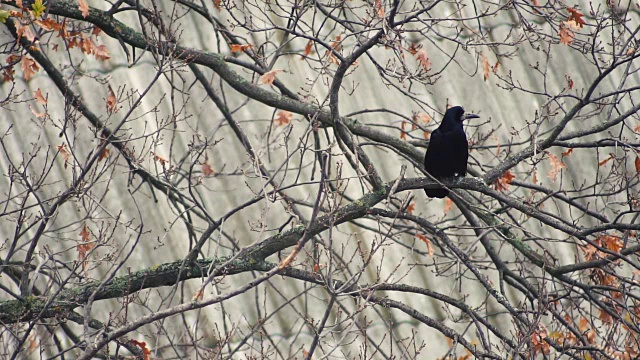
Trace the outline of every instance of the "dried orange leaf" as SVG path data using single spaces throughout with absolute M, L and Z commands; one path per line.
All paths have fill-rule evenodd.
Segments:
M 567 86 L 569 90 L 573 89 L 574 85 L 574 81 L 573 80 L 569 75 L 565 75 L 565 77 L 567 81 Z
M 21 66 L 25 80 L 29 81 L 33 75 L 39 71 L 39 68 L 36 62 L 32 59 L 26 56 L 23 56 L 21 62 Z
M 90 233 L 85 223 L 84 225 L 83 223 L 83 227 L 80 233 L 78 234 L 80 235 L 82 240 L 86 242 L 89 242 L 90 240 Z
M 613 154 L 609 154 L 611 155 L 607 158 L 599 162 L 598 165 L 599 167 L 604 165 L 613 159 L 614 159 L 614 155 Z
M 38 20 L 34 21 L 35 23 L 45 30 L 50 31 L 60 31 L 62 28 L 62 24 L 61 24 L 50 18 L 46 18 L 48 19 Z
M 339 51 L 341 48 L 341 35 L 337 35 L 335 41 L 332 41 L 330 45 L 335 51 Z
M 162 156 L 158 155 L 154 153 L 152 153 L 155 161 L 160 162 L 161 165 L 164 166 L 168 164 L 168 159 Z
M 136 346 L 142 349 L 143 351 L 143 359 L 146 360 L 150 360 L 151 351 L 147 348 L 147 346 L 146 342 L 139 342 L 135 340 L 130 340 L 131 343 Z
M 94 54 L 95 44 L 91 38 L 85 38 L 80 40 L 80 46 L 83 53 L 88 54 Z
M 83 270 L 86 271 L 87 259 L 88 253 L 96 246 L 91 242 L 90 233 L 86 225 L 87 224 L 83 224 L 83 228 L 79 234 L 82 240 L 76 247 L 78 254 L 79 259 L 82 263 Z
M 42 93 L 41 89 L 39 87 L 34 93 L 34 97 L 36 101 L 36 103 L 39 103 L 45 105 L 47 104 L 47 100 Z
M 433 118 L 429 115 L 425 113 L 420 113 L 419 116 L 420 120 L 425 124 L 429 123 L 432 119 Z
M 376 12 L 377 14 L 380 18 L 384 18 L 385 14 L 385 11 L 383 6 L 381 0 L 376 0 L 375 5 Z
M 83 17 L 84 18 L 86 18 L 89 14 L 89 7 L 86 1 L 87 0 L 78 0 L 79 2 L 79 4 L 78 9 L 80 10 Z
M 304 56 L 307 56 L 311 54 L 312 53 L 313 45 L 313 41 L 311 40 L 309 40 L 306 45 L 303 52 Z M 305 58 L 303 57 L 302 57 L 301 60 Z
M 600 309 L 599 320 L 606 324 L 612 324 L 613 322 L 613 318 L 611 314 L 610 314 L 606 311 L 602 309 Z
M 29 42 L 34 42 L 35 38 L 35 35 L 31 29 L 29 25 L 23 25 L 18 22 L 16 22 L 16 33 L 18 37 L 18 39 L 22 38 L 26 38 Z
M 541 353 L 548 355 L 550 351 L 550 344 L 545 341 L 548 336 L 548 332 L 546 328 L 543 324 L 538 324 L 538 328 L 531 334 L 530 340 L 534 357 L 538 354 Z
M 215 174 L 213 168 L 208 159 L 202 164 L 202 173 L 206 176 L 211 176 Z
M 13 67 L 14 66 L 7 66 L 3 71 L 2 73 L 2 77 L 4 82 L 10 82 L 14 80 L 15 70 Z
M 638 175 L 640 176 L 640 156 L 636 156 L 634 164 L 635 164 L 635 169 Z
M 109 84 L 108 86 L 108 96 L 106 100 L 106 105 L 107 111 L 110 115 L 118 111 L 117 104 L 117 99 L 113 90 Z
M 434 254 L 434 250 L 432 246 L 431 241 L 425 236 L 421 234 L 416 234 L 416 237 L 425 243 L 427 247 L 428 254 L 429 256 L 433 256 Z
M 42 118 L 46 117 L 46 112 L 44 113 L 37 112 L 31 105 L 30 103 L 29 106 L 29 107 L 32 113 L 38 118 Z
M 448 345 L 450 348 L 453 347 L 453 339 L 449 338 L 451 337 L 446 336 L 446 340 Z
M 70 159 L 70 154 L 67 149 L 66 146 L 67 145 L 63 143 L 63 144 L 57 146 L 57 149 L 64 160 L 64 167 L 67 168 L 69 159 Z
M 430 69 L 432 64 L 428 55 L 428 54 L 425 49 L 419 49 L 416 54 L 416 58 L 423 69 L 428 72 Z
M 107 45 L 101 44 L 103 45 L 95 46 L 93 50 L 94 50 L 93 54 L 98 60 L 105 61 L 109 59 L 110 57 L 110 53 L 106 46 Z
M 585 23 L 584 19 L 583 18 L 583 14 L 578 11 L 578 10 L 568 6 L 567 10 L 569 13 L 569 21 L 574 21 L 581 29 Z
M 259 79 L 260 83 L 272 85 L 276 78 L 276 74 L 283 71 L 282 69 L 276 69 L 269 71 L 262 75 Z
M 415 55 L 422 46 L 421 44 L 415 43 L 410 43 L 409 47 L 407 50 L 411 55 Z
M 579 331 L 585 335 L 586 335 L 587 341 L 592 345 L 595 341 L 595 336 L 596 336 L 595 332 L 591 327 L 589 322 L 586 318 L 582 317 L 581 316 L 578 326 Z
M 98 159 L 99 162 L 109 157 L 110 155 L 110 151 L 106 146 L 101 152 Z
M 557 180 L 557 176 L 559 172 L 560 172 L 562 168 L 566 168 L 566 165 L 556 156 L 549 152 L 546 152 L 550 160 L 551 166 L 552 167 L 548 174 L 548 177 L 552 179 L 553 183 Z
M 592 259 L 596 258 L 598 251 L 596 247 L 590 244 L 589 244 L 585 246 L 581 246 L 580 249 L 584 252 L 584 256 L 586 261 L 590 261 Z
M 622 250 L 623 246 L 623 243 L 620 237 L 609 235 L 602 235 L 598 237 L 598 239 L 599 243 L 604 247 L 609 250 L 618 253 Z
M 567 45 L 567 46 L 572 43 L 575 37 L 575 34 L 570 30 L 571 24 L 567 22 L 562 22 L 560 26 L 559 34 L 558 34 L 560 39 L 560 43 Z
M 482 52 L 480 55 L 483 67 L 483 75 L 484 81 L 487 81 L 491 72 L 491 67 L 487 58 Z
M 499 178 L 498 178 L 494 184 L 494 188 L 498 191 L 504 191 L 508 190 L 509 187 L 515 177 L 515 175 L 509 170 L 508 170 Z
M 573 20 L 569 20 L 565 22 L 568 27 L 572 30 L 575 31 L 580 29 L 582 27 Z
M 330 45 L 332 49 L 336 52 L 339 52 L 341 48 L 341 37 L 339 34 L 337 37 L 336 35 L 336 40 L 331 42 Z M 339 64 L 339 60 L 338 59 L 331 50 L 326 50 L 325 55 L 330 63 Z
M 7 64 L 16 64 L 21 61 L 22 57 L 18 55 L 14 54 L 10 54 L 5 60 Z
M 452 209 L 453 203 L 451 199 L 447 197 L 445 200 L 444 211 L 445 215 L 446 214 Z
M 274 117 L 274 121 L 278 126 L 282 126 L 288 124 L 289 124 L 293 116 L 291 112 L 283 110 L 282 110 L 277 113 L 275 119 Z
M 411 202 L 407 207 L 405 211 L 410 214 L 414 214 L 413 213 L 415 210 L 415 202 Z
M 562 157 L 566 157 L 570 155 L 573 151 L 574 150 L 573 148 L 569 148 L 569 149 L 562 153 Z
M 94 247 L 94 245 L 91 241 L 91 235 L 86 225 L 87 224 L 83 224 L 83 228 L 82 228 L 80 233 L 78 234 L 81 236 L 82 242 L 77 247 L 79 254 L 82 258 L 85 258 L 87 253 Z
M 243 44 L 245 45 L 237 44 L 231 44 L 230 47 L 232 52 L 236 53 L 237 52 L 243 52 L 253 47 L 253 45 L 251 44 Z

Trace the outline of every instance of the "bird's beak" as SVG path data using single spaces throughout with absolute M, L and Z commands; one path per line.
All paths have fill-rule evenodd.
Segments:
M 461 120 L 466 120 L 476 118 L 480 118 L 480 116 L 472 113 L 466 113 L 462 116 Z

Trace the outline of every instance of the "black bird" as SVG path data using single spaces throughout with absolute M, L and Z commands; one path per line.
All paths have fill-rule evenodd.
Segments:
M 465 114 L 464 109 L 459 106 L 455 106 L 448 109 L 445 114 L 443 121 L 437 129 L 431 133 L 429 144 L 424 161 L 424 165 L 428 173 L 436 179 L 440 180 L 457 176 L 463 177 L 466 175 L 468 155 L 468 143 L 463 127 L 463 121 L 467 119 L 476 118 L 480 116 L 469 113 Z M 449 194 L 449 190 L 442 187 L 439 188 L 425 189 L 427 196 L 431 197 L 444 198 Z

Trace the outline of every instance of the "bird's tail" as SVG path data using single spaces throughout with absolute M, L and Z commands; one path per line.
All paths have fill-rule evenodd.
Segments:
M 448 190 L 444 188 L 428 189 L 424 188 L 425 192 L 428 197 L 443 198 L 444 198 L 449 194 L 449 190 Z

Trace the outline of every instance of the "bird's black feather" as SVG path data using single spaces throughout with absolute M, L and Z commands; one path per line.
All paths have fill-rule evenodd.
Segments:
M 431 133 L 429 145 L 425 156 L 424 163 L 427 172 L 436 179 L 441 180 L 457 176 L 463 177 L 466 176 L 468 155 L 468 144 L 466 135 L 463 128 L 464 110 L 461 106 L 456 106 L 448 109 L 445 114 L 443 121 L 437 129 Z M 443 198 L 447 196 L 450 190 L 441 187 L 439 188 L 425 189 L 427 196 L 432 197 Z M 478 117 L 477 115 L 470 114 L 465 118 Z

